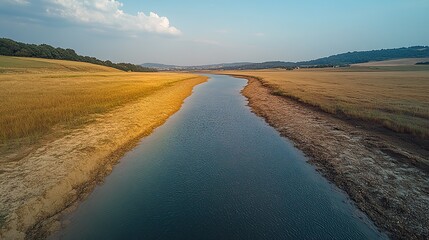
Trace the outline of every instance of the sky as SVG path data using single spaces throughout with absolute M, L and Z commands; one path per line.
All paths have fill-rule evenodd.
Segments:
M 343 52 L 403 47 L 418 45 L 429 45 L 429 0 L 322 0 L 264 0 L 218 0 L 214 1 L 194 0 L 119 0 L 0 0 L 0 37 L 10 38 L 20 42 L 40 44 L 44 43 L 59 47 L 75 49 L 78 53 L 116 62 L 129 62 L 137 64 L 150 62 L 180 65 L 198 65 L 231 62 L 295 61 L 309 60 Z

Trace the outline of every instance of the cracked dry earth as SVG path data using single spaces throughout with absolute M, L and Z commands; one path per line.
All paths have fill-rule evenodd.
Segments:
M 366 130 L 351 123 L 334 117 L 320 111 L 284 97 L 272 95 L 267 87 L 263 86 L 259 80 L 245 76 L 249 81 L 242 93 L 249 99 L 249 105 L 255 113 L 265 118 L 268 123 L 275 128 L 283 135 L 291 139 L 310 159 L 311 163 L 315 165 L 322 174 L 346 192 L 359 208 L 363 211 L 382 229 L 387 230 L 389 236 L 394 239 L 429 239 L 429 152 L 422 147 L 372 131 Z
M 191 94 L 194 86 L 206 81 L 206 77 L 197 76 L 177 83 L 162 89 L 148 96 L 99 116 L 94 122 L 72 131 L 59 138 L 48 141 L 35 148 L 26 155 L 18 159 L 14 156 L 2 156 L 0 160 L 0 214 L 4 220 L 0 224 L 0 239 L 37 239 L 46 238 L 50 231 L 58 227 L 59 223 L 57 218 L 60 213 L 90 192 L 98 181 L 111 171 L 113 166 L 126 150 L 133 146 L 142 137 L 151 133 L 153 129 L 161 125 L 174 113 L 179 110 L 185 98 Z

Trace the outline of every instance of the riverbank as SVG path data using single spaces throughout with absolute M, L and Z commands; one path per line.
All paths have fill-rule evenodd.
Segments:
M 190 78 L 172 83 L 148 95 L 104 114 L 98 114 L 94 121 L 72 130 L 58 138 L 50 139 L 20 158 L 12 161 L 2 161 L 0 180 L 1 226 L 0 239 L 37 239 L 46 237 L 49 232 L 58 226 L 57 215 L 87 195 L 99 181 L 109 174 L 117 160 L 141 138 L 149 134 L 157 127 L 161 125 L 173 114 L 179 110 L 185 98 L 191 94 L 194 86 L 206 81 L 206 77 L 195 76 Z
M 105 183 L 97 186 L 85 200 L 79 203 L 79 208 L 62 218 L 63 228 L 50 238 L 67 240 L 84 239 L 307 239 L 386 239 L 384 234 L 378 232 L 373 224 L 348 200 L 346 195 L 331 184 L 316 171 L 314 167 L 306 163 L 306 157 L 288 141 L 282 138 L 275 129 L 269 126 L 247 106 L 247 99 L 240 93 L 248 81 L 227 76 L 209 75 L 210 80 L 194 88 L 194 92 L 185 102 L 180 110 L 165 123 L 126 154 L 109 176 L 105 177 Z
M 256 114 L 262 117 L 282 134 L 290 139 L 309 157 L 312 164 L 316 165 L 322 174 L 346 192 L 359 208 L 363 211 L 381 228 L 387 230 L 392 238 L 399 239 L 427 239 L 429 235 L 429 175 L 425 168 L 418 163 L 427 162 L 428 151 L 417 145 L 361 127 L 349 121 L 339 119 L 317 109 L 285 97 L 273 95 L 270 89 L 262 84 L 259 79 L 247 76 L 232 75 L 248 79 L 249 83 L 241 93 L 249 99 L 249 105 Z

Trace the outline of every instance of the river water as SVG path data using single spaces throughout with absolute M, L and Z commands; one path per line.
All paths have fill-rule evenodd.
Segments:
M 211 80 L 194 88 L 194 94 L 187 98 L 182 108 L 165 123 L 123 157 L 102 185 L 98 186 L 78 208 L 63 220 L 69 224 L 53 237 L 65 239 L 372 239 L 385 238 L 361 212 L 347 199 L 346 195 L 322 177 L 306 160 L 305 156 L 286 139 L 253 113 L 247 105 L 247 100 L 239 93 L 246 84 L 246 80 L 226 76 L 210 75 Z

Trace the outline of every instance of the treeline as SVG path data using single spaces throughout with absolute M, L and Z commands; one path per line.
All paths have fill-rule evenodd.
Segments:
M 414 46 L 412 47 L 407 47 L 391 49 L 386 49 L 367 51 L 360 51 L 350 52 L 344 53 L 309 61 L 299 62 L 298 64 L 302 66 L 311 65 L 347 65 L 351 64 L 364 63 L 372 61 L 381 61 L 394 59 L 409 58 L 424 58 L 429 57 L 429 46 Z
M 10 56 L 25 57 L 33 57 L 51 59 L 66 60 L 84 62 L 100 65 L 106 66 L 114 68 L 125 71 L 140 72 L 152 72 L 157 71 L 156 69 L 144 67 L 142 66 L 129 63 L 114 63 L 108 60 L 107 61 L 103 61 L 93 57 L 79 55 L 72 49 L 55 48 L 49 45 L 45 44 L 38 45 L 34 44 L 28 44 L 14 41 L 10 39 L 4 38 L 0 38 L 0 55 Z
M 224 67 L 221 69 L 230 70 L 244 70 L 261 69 L 280 68 L 291 70 L 298 66 L 297 65 L 297 64 L 292 62 L 274 61 L 270 61 L 268 62 L 256 63 L 252 63 L 234 66 L 230 66 Z
M 346 67 L 352 64 L 363 63 L 374 61 L 380 61 L 405 58 L 425 58 L 429 57 L 429 46 L 415 46 L 413 47 L 408 47 L 392 49 L 386 49 L 367 51 L 358 51 L 339 54 L 308 61 L 294 62 L 272 61 L 267 62 L 246 64 L 238 66 L 225 67 L 221 69 L 231 70 L 258 69 L 280 68 L 289 69 L 287 70 L 298 68 L 316 68 L 339 67 Z M 418 63 L 422 65 L 426 63 Z

